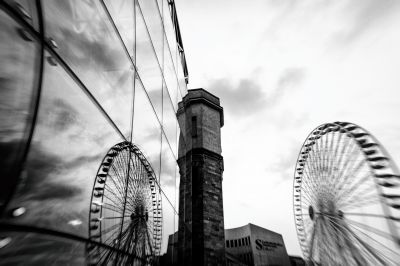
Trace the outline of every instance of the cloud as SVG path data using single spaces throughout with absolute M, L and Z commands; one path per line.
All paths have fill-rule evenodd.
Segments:
M 241 79 L 236 87 L 232 84 L 228 78 L 220 79 L 212 81 L 210 85 L 210 91 L 216 94 L 221 100 L 221 104 L 230 114 L 238 116 L 246 116 L 254 114 L 266 108 L 270 108 L 280 102 L 282 97 L 286 91 L 296 88 L 304 80 L 305 74 L 305 70 L 302 68 L 287 68 L 282 73 L 277 82 L 275 89 L 268 93 L 268 88 L 264 88 L 251 79 L 246 79 L 248 78 Z
M 296 86 L 300 85 L 303 81 L 305 77 L 305 70 L 302 68 L 288 68 L 283 71 L 283 72 L 278 80 L 276 89 L 272 92 L 268 98 L 269 103 L 274 103 L 278 102 L 286 91 L 296 88 Z
M 275 157 L 276 158 L 275 162 L 270 163 L 266 170 L 273 173 L 273 176 L 277 176 L 278 177 L 282 180 L 288 180 L 293 178 L 294 167 L 295 167 L 298 154 L 301 147 L 301 143 L 299 142 L 293 142 L 291 146 L 286 150 L 288 151 L 284 153 Z
M 266 100 L 266 96 L 263 92 L 263 88 L 250 79 L 242 79 L 236 87 L 232 85 L 229 79 L 225 78 L 213 81 L 209 86 L 211 92 L 215 93 L 221 100 L 221 104 L 227 111 L 233 115 L 243 116 L 252 114 L 263 109 L 265 106 Z
M 350 19 L 351 23 L 346 23 L 341 33 L 337 37 L 342 40 L 347 41 L 352 41 L 356 39 L 371 28 L 384 20 L 386 20 L 397 11 L 399 10 L 400 6 L 400 1 L 392 0 L 383 1 L 377 0 L 366 0 L 362 1 L 349 1 L 345 8 L 346 10 L 345 14 Z
M 50 105 L 47 108 L 48 113 L 46 121 L 47 123 L 51 123 L 51 126 L 56 130 L 60 131 L 64 131 L 73 126 L 78 124 L 78 117 L 79 115 L 75 108 L 62 99 L 59 98 L 52 101 Z
M 67 162 L 60 156 L 47 152 L 37 143 L 32 143 L 30 149 L 26 167 L 27 171 L 26 178 L 22 178 L 21 182 L 22 186 L 18 193 L 27 200 L 36 200 L 40 201 L 44 200 L 65 199 L 70 199 L 78 195 L 82 192 L 82 188 L 75 184 L 72 184 L 71 180 L 61 180 L 56 177 L 61 174 L 65 175 L 64 171 L 72 171 L 72 166 L 76 167 L 86 162 L 85 158 L 78 157 L 80 164 L 76 164 L 73 162 Z

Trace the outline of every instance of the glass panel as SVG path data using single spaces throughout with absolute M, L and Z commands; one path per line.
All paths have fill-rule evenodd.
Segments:
M 82 242 L 54 236 L 50 234 L 46 234 L 19 232 L 17 227 L 15 231 L 1 232 L 0 236 L 10 241 L 7 245 L 0 249 L 1 264 L 4 265 L 81 265 L 86 265 L 85 248 L 85 244 Z
M 172 21 L 171 15 L 167 1 L 166 0 L 163 6 L 164 12 L 164 27 L 165 33 L 167 40 L 168 45 L 164 45 L 169 48 L 170 52 L 171 50 L 172 59 L 175 69 L 177 68 L 177 46 L 175 32 L 174 27 Z
M 168 200 L 169 201 L 163 201 L 163 206 L 171 208 L 177 212 L 178 212 L 178 204 L 177 204 L 179 188 L 179 173 L 176 160 L 166 141 L 167 140 L 163 137 L 162 147 L 161 162 L 161 168 L 160 183 L 163 190 Z M 168 234 L 171 234 L 173 229 L 178 227 L 173 224 L 174 214 L 169 216 L 164 216 L 164 220 L 168 220 L 168 223 L 171 223 L 171 232 Z
M 162 114 L 162 79 L 161 70 L 152 47 L 143 19 L 138 12 L 136 25 L 137 35 L 136 49 L 137 49 L 136 59 L 138 71 L 139 74 L 144 87 L 150 99 L 152 105 L 155 110 L 158 117 L 161 122 Z
M 31 121 L 37 94 L 36 88 L 37 84 L 36 80 L 41 73 L 34 73 L 34 69 L 38 68 L 38 60 L 39 48 L 36 43 L 23 38 L 18 32 L 22 30 L 14 21 L 0 10 L 0 24 L 2 25 L 0 29 L 0 104 L 0 175 L 1 179 L 0 194 L 0 210 L 7 199 L 16 183 L 16 177 L 23 155 L 25 145 L 29 136 L 30 126 Z
M 20 17 L 22 18 L 31 25 L 38 31 L 38 22 L 36 5 L 35 1 L 27 0 L 8 0 L 4 1 L 6 2 L 15 10 L 16 10 Z
M 134 48 L 135 26 L 135 22 L 134 5 L 132 0 L 107 0 L 103 2 L 105 2 L 108 10 L 111 15 L 113 20 L 116 25 L 121 36 L 128 50 L 131 57 L 135 56 L 134 55 Z
M 31 145 L 22 179 L 15 195 L 9 206 L 11 212 L 15 207 L 20 210 L 14 218 L 10 218 L 12 222 L 27 224 L 70 233 L 77 234 L 83 237 L 88 237 L 88 217 L 93 185 L 99 166 L 110 147 L 123 140 L 82 90 L 73 82 L 60 66 L 51 66 L 47 64 L 45 68 L 41 100 L 37 123 Z M 22 215 L 20 209 L 24 210 Z
M 157 177 L 161 176 L 160 175 L 160 162 L 161 140 L 161 128 L 159 123 L 155 115 L 151 105 L 143 88 L 136 82 L 134 111 L 133 136 L 133 143 L 138 146 L 147 159 L 150 163 Z
M 161 250 L 161 254 L 163 254 L 167 252 L 168 243 L 168 239 L 170 235 L 174 234 L 175 230 L 174 228 L 176 222 L 174 218 L 176 216 L 172 207 L 168 202 L 166 199 L 165 195 L 162 195 L 162 205 L 163 221 L 162 242 Z
M 172 106 L 167 90 L 164 87 L 163 102 L 163 126 L 164 132 L 168 140 L 170 146 L 175 156 L 177 157 L 177 133 L 176 128 L 177 120 L 176 116 L 175 111 Z
M 129 136 L 131 131 L 131 119 L 133 96 L 132 80 L 133 72 L 130 61 L 124 51 L 121 43 L 112 27 L 103 7 L 99 1 L 78 1 L 52 0 L 50 1 L 43 1 L 45 18 L 47 25 L 46 30 L 47 36 L 55 40 L 58 46 L 57 51 L 76 73 L 118 126 L 125 136 Z
M 163 59 L 163 27 L 159 10 L 158 5 L 156 0 L 139 0 L 140 11 L 138 9 L 138 17 L 141 10 L 150 35 L 151 40 L 153 44 L 160 66 Z
M 167 46 L 165 46 L 164 75 L 165 80 L 167 85 L 171 100 L 175 109 L 177 108 L 178 94 L 177 96 L 178 90 L 178 84 L 177 75 L 174 68 L 172 60 L 170 51 L 169 51 Z
M 187 86 L 186 84 L 184 75 L 183 70 L 181 63 L 181 59 L 179 56 L 179 65 L 177 69 L 178 74 L 178 78 L 179 86 L 180 95 L 178 95 L 178 101 L 181 101 L 183 96 L 184 97 L 187 93 Z

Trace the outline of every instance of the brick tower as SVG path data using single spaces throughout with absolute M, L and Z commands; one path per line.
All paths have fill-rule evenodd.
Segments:
M 179 214 L 178 255 L 179 265 L 225 265 L 224 220 L 223 212 L 222 189 L 223 158 L 221 154 L 221 138 L 220 129 L 223 125 L 223 109 L 220 105 L 219 98 L 202 89 L 192 89 L 188 93 L 179 104 L 177 114 L 182 131 L 179 140 L 178 162 L 181 176 L 179 196 Z

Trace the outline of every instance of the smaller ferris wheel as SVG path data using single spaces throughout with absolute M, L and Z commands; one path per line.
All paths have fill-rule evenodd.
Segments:
M 148 161 L 136 146 L 129 142 L 122 142 L 112 147 L 105 156 L 100 166 L 93 186 L 89 217 L 89 238 L 92 242 L 86 246 L 87 259 L 88 265 L 154 265 L 161 250 L 162 222 L 161 196 L 160 189 L 155 175 Z
M 311 265 L 399 265 L 400 261 L 400 172 L 384 148 L 373 135 L 358 125 L 346 122 L 335 122 L 321 125 L 313 130 L 306 139 L 299 153 L 294 175 L 293 198 L 294 216 L 298 238 L 305 259 Z

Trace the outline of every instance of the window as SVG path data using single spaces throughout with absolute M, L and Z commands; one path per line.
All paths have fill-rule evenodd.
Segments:
M 236 238 L 234 241 L 234 246 L 237 247 L 238 247 L 238 240 Z
M 230 248 L 229 247 L 229 240 L 226 240 L 226 247 Z
M 195 138 L 197 137 L 197 118 L 196 116 L 192 116 L 192 137 Z

